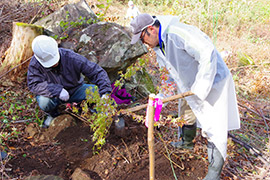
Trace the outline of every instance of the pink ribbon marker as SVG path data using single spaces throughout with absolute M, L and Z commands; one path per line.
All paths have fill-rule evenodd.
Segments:
M 162 109 L 163 103 L 161 99 L 157 98 L 156 97 L 154 101 L 149 99 L 148 102 L 147 110 L 146 111 L 146 116 L 145 125 L 148 129 L 148 115 L 147 111 L 148 113 L 149 106 L 154 106 L 156 107 L 155 112 L 154 119 L 155 121 L 159 121 L 160 115 Z

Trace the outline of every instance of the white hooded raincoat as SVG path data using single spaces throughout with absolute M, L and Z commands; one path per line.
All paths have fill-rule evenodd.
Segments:
M 185 98 L 197 118 L 198 125 L 207 135 L 221 153 L 224 159 L 226 158 L 228 130 L 231 130 L 240 128 L 240 122 L 233 80 L 229 70 L 208 36 L 197 28 L 189 25 L 180 23 L 178 17 L 168 16 L 158 16 L 157 18 L 161 24 L 161 38 L 165 46 L 164 55 L 160 47 L 155 47 L 154 49 L 157 55 L 157 60 L 160 65 L 166 67 L 177 85 L 179 93 L 190 91 L 196 95 Z

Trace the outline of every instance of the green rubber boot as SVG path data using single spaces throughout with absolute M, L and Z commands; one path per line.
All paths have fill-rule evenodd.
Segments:
M 208 172 L 206 176 L 203 180 L 220 180 L 220 177 L 224 162 L 224 160 L 220 152 L 219 151 L 212 142 L 208 142 L 207 149 L 208 147 L 208 162 L 209 160 Z
M 196 123 L 192 125 L 185 125 L 181 128 L 180 126 L 178 130 L 179 135 L 179 139 L 180 137 L 183 138 L 179 141 L 175 142 L 171 142 L 171 145 L 176 148 L 185 149 L 193 149 L 194 145 L 193 140 L 194 139 L 196 135 L 196 131 L 197 127 Z

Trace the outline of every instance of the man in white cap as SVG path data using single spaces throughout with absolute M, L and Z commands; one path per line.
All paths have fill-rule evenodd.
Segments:
M 59 48 L 57 42 L 52 37 L 41 35 L 35 38 L 32 43 L 32 49 L 34 53 L 29 65 L 27 75 L 28 87 L 31 92 L 35 94 L 39 107 L 49 115 L 44 122 L 44 126 L 49 126 L 53 118 L 59 115 L 57 108 L 59 105 L 67 102 L 80 102 L 86 98 L 85 90 L 90 87 L 98 86 L 100 96 L 104 96 L 112 91 L 110 81 L 106 71 L 98 65 L 90 61 L 85 57 L 67 49 Z M 92 84 L 84 84 L 84 78 L 80 75 L 83 74 Z
M 138 8 L 134 5 L 133 1 L 129 1 L 128 4 L 129 7 L 127 11 L 125 19 L 126 18 L 132 20 L 133 19 L 140 14 L 140 12 Z
M 177 148 L 191 148 L 193 145 L 193 140 L 196 135 L 196 123 L 202 130 L 202 134 L 208 139 L 208 159 L 209 161 L 208 172 L 204 180 L 219 180 L 226 155 L 227 147 L 227 139 L 228 131 L 240 128 L 240 122 L 234 84 L 232 77 L 228 68 L 208 36 L 197 28 L 193 26 L 185 24 L 179 22 L 179 18 L 172 16 L 158 16 L 154 18 L 148 14 L 140 14 L 131 22 L 131 26 L 133 34 L 131 44 L 134 44 L 140 40 L 155 50 L 159 65 L 166 67 L 177 86 L 179 93 L 190 91 L 196 94 L 186 98 L 179 103 L 179 116 L 182 116 L 186 121 L 186 125 L 179 128 L 182 139 L 176 142 L 172 142 L 171 145 Z

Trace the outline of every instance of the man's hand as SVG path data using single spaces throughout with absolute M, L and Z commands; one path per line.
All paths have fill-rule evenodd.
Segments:
M 69 95 L 68 91 L 63 88 L 61 92 L 60 93 L 59 98 L 63 101 L 68 101 L 69 99 Z

